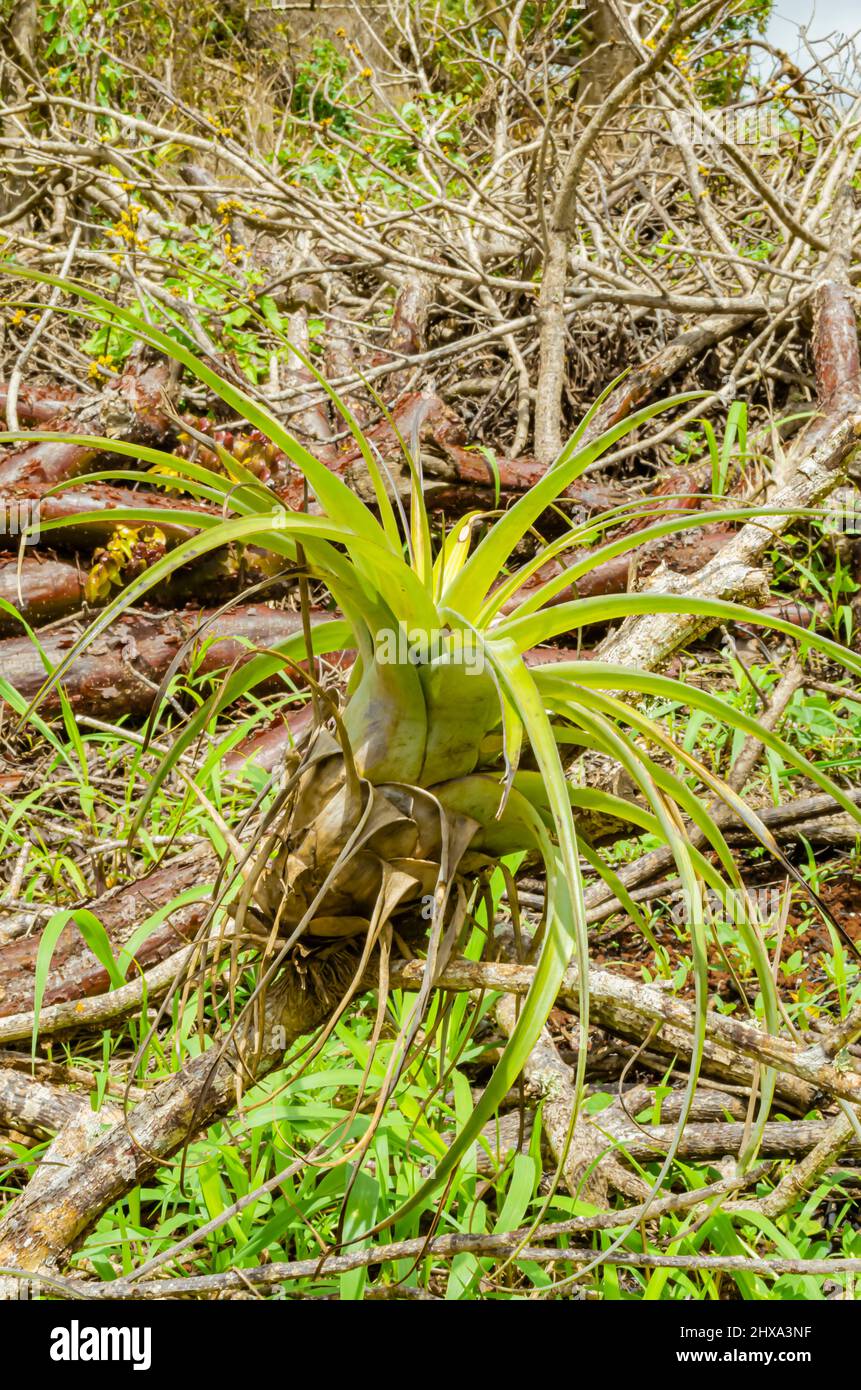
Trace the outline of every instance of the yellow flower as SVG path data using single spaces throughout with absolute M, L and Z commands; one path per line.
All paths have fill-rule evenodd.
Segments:
M 88 371 L 88 377 L 100 380 L 102 377 L 102 373 L 97 362 L 94 361 L 89 364 Z
M 10 321 L 13 326 L 16 326 L 23 322 L 26 318 L 26 313 L 23 309 L 18 309 L 11 314 Z
M 363 79 L 370 79 L 373 75 L 373 70 L 369 67 L 365 67 L 360 74 Z
M 341 38 L 346 38 L 346 28 L 340 27 L 335 30 L 336 37 Z

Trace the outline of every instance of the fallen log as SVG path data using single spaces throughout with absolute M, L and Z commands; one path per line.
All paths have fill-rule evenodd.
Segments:
M 849 814 L 841 810 L 831 796 L 823 794 L 798 798 L 777 807 L 757 808 L 757 814 L 766 826 L 779 838 L 808 839 L 815 843 L 845 845 L 854 843 L 861 835 L 861 828 Z M 750 843 L 752 836 L 741 826 L 730 826 L 725 832 L 729 844 Z M 854 802 L 861 803 L 861 789 L 846 789 L 845 795 Z
M 196 943 L 181 948 L 125 983 L 103 993 L 67 1002 L 42 1006 L 39 1015 L 39 1035 L 45 1039 L 51 1036 L 92 1032 L 103 1033 L 105 1029 L 114 1028 L 131 1015 L 139 1022 L 148 1018 L 147 1011 L 174 990 L 178 979 L 183 978 L 186 971 L 200 965 L 201 947 Z M 31 1042 L 35 1024 L 33 1009 L 21 1013 L 0 1017 L 0 1043 Z M 209 946 L 206 951 L 207 958 L 211 953 Z
M 686 1127 L 677 1149 L 677 1156 L 683 1160 L 703 1162 L 738 1155 L 747 1139 L 747 1125 L 737 1122 L 719 1122 L 710 1124 L 691 1124 Z M 800 1158 L 811 1152 L 832 1129 L 829 1121 L 770 1121 L 765 1124 L 758 1154 L 760 1158 Z M 674 1126 L 666 1124 L 637 1127 L 633 1125 L 623 1126 L 613 1123 L 612 1137 L 624 1146 L 625 1151 L 631 1158 L 641 1162 L 654 1161 L 666 1152 L 674 1135 Z M 856 1138 L 847 1146 L 846 1156 L 854 1165 L 861 1161 L 861 1142 Z
M 253 767 L 269 772 L 281 764 L 289 749 L 295 747 L 313 725 L 314 712 L 312 703 L 308 702 L 296 709 L 284 711 L 273 719 L 266 727 L 255 731 L 226 755 L 221 765 L 225 773 L 232 776 Z
M 187 852 L 132 883 L 113 889 L 85 905 L 104 926 L 116 956 L 144 920 L 190 889 L 215 880 L 218 866 L 214 853 L 204 847 Z M 52 953 L 51 966 L 43 997 L 44 1007 L 102 994 L 111 988 L 110 976 L 90 950 L 74 923 L 65 926 Z M 35 934 L 0 945 L 0 1018 L 33 1009 L 35 973 L 41 935 Z M 129 969 L 128 978 L 170 956 L 195 935 L 211 905 L 208 899 L 184 904 L 170 912 L 136 951 L 134 964 Z
M 622 1124 L 616 1116 L 608 1120 L 604 1111 L 600 1112 L 591 1124 L 596 1154 L 605 1155 L 598 1162 L 598 1171 L 611 1159 L 627 1158 L 639 1164 L 661 1161 L 675 1137 L 675 1126 L 671 1124 Z M 738 1156 L 747 1138 L 746 1125 L 740 1122 L 694 1123 L 687 1124 L 676 1148 L 676 1158 L 686 1162 L 713 1162 Z M 758 1157 L 762 1159 L 799 1159 L 810 1153 L 831 1130 L 828 1121 L 768 1121 L 764 1127 Z M 492 1176 L 500 1170 L 512 1153 L 528 1151 L 532 1132 L 532 1124 L 525 1124 L 522 1143 L 518 1145 L 521 1116 L 514 1111 L 495 1121 L 483 1135 L 491 1153 L 479 1147 L 478 1170 L 485 1176 Z M 855 1138 L 846 1146 L 845 1159 L 854 1166 L 861 1162 L 861 1143 Z M 546 1114 L 546 1101 L 541 1120 Z
M 95 594 L 88 582 L 88 575 L 95 575 L 101 551 L 96 550 L 90 570 L 77 563 L 29 553 L 21 562 L 16 558 L 0 556 L 0 598 L 18 612 L 31 627 L 39 628 L 80 610 L 85 601 L 89 607 L 96 608 L 119 593 L 118 586 L 105 584 Z M 204 556 L 193 565 L 181 568 L 170 578 L 149 591 L 146 603 L 172 610 L 205 598 L 211 603 L 239 595 L 256 584 L 266 583 L 265 596 L 269 599 L 282 597 L 294 582 L 279 559 L 255 547 L 230 547 Z M 0 607 L 0 637 L 20 635 L 23 628 L 13 615 Z M 120 587 L 139 571 L 133 562 L 126 571 L 121 570 L 116 582 Z M 166 548 L 151 541 L 142 547 L 150 557 Z
M 861 1072 L 834 1064 L 815 1043 L 806 1049 L 786 1039 L 766 1034 L 754 1023 L 709 1011 L 706 1016 L 706 1038 L 736 1057 L 741 1056 L 806 1083 L 811 1097 L 818 1093 L 857 1104 L 861 1096 Z M 597 1025 L 624 1038 L 633 1036 L 639 1041 L 657 1026 L 662 1033 L 669 1028 L 691 1040 L 696 1028 L 693 1009 L 683 1001 L 654 985 L 644 985 L 604 970 L 589 969 L 590 1018 Z M 439 989 L 476 989 L 501 990 L 517 994 L 527 993 L 535 973 L 531 966 L 459 960 L 444 968 L 436 982 Z M 393 962 L 390 971 L 391 988 L 420 989 L 425 961 Z M 565 1006 L 576 1013 L 579 1008 L 578 969 L 575 965 L 568 969 L 558 997 Z
M 187 1141 L 233 1107 L 239 1093 L 281 1063 L 285 1045 L 326 1019 L 355 967 L 355 956 L 346 948 L 320 963 L 309 990 L 307 979 L 288 968 L 269 992 L 261 1017 L 247 1019 L 228 1048 L 195 1057 L 173 1076 L 157 1086 L 127 1117 L 91 1143 L 86 1152 L 73 1158 L 57 1178 L 48 1178 L 11 1205 L 0 1225 L 0 1266 L 34 1272 L 55 1265 L 109 1206 L 151 1175 Z M 861 1074 L 834 1065 L 814 1048 L 806 1051 L 783 1039 L 769 1038 L 753 1024 L 709 1013 L 709 1030 L 729 1051 L 802 1078 L 813 1097 L 819 1090 L 856 1101 L 861 1091 Z M 596 1021 L 625 1028 L 624 1018 L 636 1020 L 640 1036 L 666 1024 L 691 1037 L 695 1027 L 691 1008 L 662 990 L 615 977 L 604 971 L 590 971 L 590 988 Z M 458 990 L 487 989 L 525 995 L 534 979 L 534 967 L 457 959 L 446 965 L 437 982 L 439 988 Z M 422 959 L 391 963 L 390 988 L 420 989 L 427 965 Z M 569 968 L 559 997 L 570 1007 L 578 998 L 577 967 Z M 369 971 L 367 987 L 374 987 L 377 978 Z
M 72 663 L 63 680 L 63 688 L 73 711 L 108 720 L 123 716 L 141 717 L 149 713 L 161 680 L 185 644 L 207 647 L 196 667 L 198 674 L 210 674 L 245 662 L 254 651 L 302 631 L 301 614 L 252 603 L 216 616 L 217 610 L 184 610 L 163 614 L 122 616 Z M 28 702 L 33 700 L 46 680 L 45 666 L 29 637 L 0 641 L 0 666 L 6 679 Z M 80 635 L 76 628 L 55 627 L 44 635 L 42 646 L 52 669 L 60 663 Z M 61 711 L 60 698 L 55 688 L 38 707 L 42 717 L 53 717 Z M 276 678 L 266 688 L 282 688 Z M 187 653 L 180 669 L 189 669 Z
M 571 1070 L 561 1058 L 549 1030 L 545 1026 L 523 1070 L 524 1081 L 543 1095 L 542 1128 L 570 1195 L 606 1208 L 610 1188 L 639 1202 L 649 1196 L 649 1186 L 640 1177 L 625 1167 L 601 1135 L 598 1128 L 582 1110 L 573 1122 L 576 1105 L 576 1088 Z M 517 1020 L 518 1014 L 515 998 L 504 994 L 495 1005 L 494 1015 L 503 1032 L 510 1038 Z
M 73 388 L 53 385 L 49 387 L 43 386 L 22 386 L 18 391 L 17 408 L 19 423 L 25 427 L 34 427 L 51 423 L 67 412 L 84 395 Z M 0 419 L 6 424 L 6 404 L 8 393 L 8 385 L 0 382 Z
M 716 315 L 691 328 L 684 331 L 645 362 L 634 368 L 607 397 L 585 430 L 582 442 L 589 443 L 644 403 L 662 386 L 710 348 L 740 332 L 753 320 L 753 314 Z
M 86 1103 L 85 1099 L 60 1087 L 46 1084 L 7 1068 L 0 1068 L 0 1129 L 15 1130 L 40 1140 L 59 1131 Z
M 79 609 L 84 597 L 85 576 L 77 566 L 54 559 L 26 557 L 20 567 L 16 558 L 0 559 L 0 599 L 18 611 L 30 626 L 37 627 L 51 622 Z M 4 609 L 0 609 L 0 632 L 1 636 L 21 634 L 21 625 Z
M 162 358 L 154 360 L 148 349 L 140 348 L 132 353 L 119 380 L 108 384 L 99 396 L 70 402 L 65 413 L 52 419 L 57 432 L 87 435 L 105 435 L 131 442 L 146 444 L 164 443 L 174 431 L 171 419 L 165 412 L 163 402 L 170 375 L 169 364 Z M 35 441 L 16 448 L 0 461 L 0 489 L 22 483 L 33 486 L 51 486 L 87 471 L 102 451 L 73 443 Z
M 64 551 L 92 549 L 107 542 L 117 525 L 113 512 L 120 508 L 142 510 L 169 509 L 189 512 L 189 524 L 158 522 L 159 527 L 169 546 L 190 538 L 200 530 L 194 520 L 194 513 L 215 511 L 205 503 L 162 494 L 145 488 L 135 489 L 104 484 L 68 487 L 54 493 L 45 486 L 28 483 L 13 483 L 0 489 L 0 533 L 6 536 L 19 534 L 28 522 L 37 527 L 27 544 L 48 544 Z M 48 522 L 59 524 L 50 530 L 43 529 Z

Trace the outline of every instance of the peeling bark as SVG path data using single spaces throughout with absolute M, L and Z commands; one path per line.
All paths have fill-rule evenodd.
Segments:
M 549 1032 L 545 1027 L 530 1055 L 523 1073 L 525 1080 L 544 1096 L 541 1115 L 542 1127 L 570 1195 L 602 1207 L 607 1205 L 610 1189 L 621 1192 L 636 1201 L 643 1201 L 649 1194 L 649 1186 L 621 1162 L 609 1147 L 598 1126 L 582 1110 L 572 1128 L 576 1091 L 571 1070 L 561 1058 Z M 511 995 L 504 995 L 495 1006 L 495 1017 L 506 1035 L 510 1037 L 517 1019 L 516 1001 Z
M 69 411 L 70 407 L 81 398 L 82 393 L 71 388 L 59 386 L 43 387 L 38 386 L 26 387 L 22 386 L 18 391 L 17 410 L 20 424 L 26 427 L 34 427 L 50 424 Z M 5 421 L 6 402 L 8 393 L 7 383 L 0 383 L 0 420 Z
M 14 1129 L 39 1140 L 60 1130 L 68 1120 L 72 1119 L 86 1103 L 84 1098 L 59 1087 L 46 1084 L 7 1068 L 0 1068 L 0 1129 Z

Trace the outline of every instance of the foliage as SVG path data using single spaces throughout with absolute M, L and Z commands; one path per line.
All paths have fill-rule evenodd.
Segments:
M 635 535 L 599 546 L 501 615 L 503 607 L 545 561 L 579 545 L 584 529 L 575 527 L 510 569 L 517 545 L 544 509 L 597 457 L 621 438 L 689 398 L 681 396 L 643 408 L 587 445 L 580 443 L 590 412 L 546 476 L 498 519 L 468 518 L 434 550 L 415 462 L 409 519 L 398 518 L 373 455 L 345 407 L 335 400 L 366 459 L 380 519 L 296 441 L 266 409 L 220 377 L 181 342 L 76 282 L 61 287 L 83 300 L 82 314 L 114 314 L 126 329 L 170 355 L 283 450 L 303 473 L 321 508 L 318 515 L 286 512 L 238 461 L 221 452 L 227 477 L 158 451 L 110 443 L 111 450 L 134 452 L 143 460 L 183 475 L 192 494 L 222 502 L 234 514 L 224 522 L 201 512 L 202 535 L 156 560 L 111 601 L 51 676 L 46 688 L 58 683 L 69 663 L 123 612 L 190 558 L 237 540 L 257 544 L 295 562 L 300 544 L 312 578 L 326 587 L 347 621 L 318 624 L 311 634 L 316 652 L 356 649 L 359 658 L 342 715 L 343 752 L 372 787 L 396 780 L 429 787 L 448 814 L 467 814 L 478 824 L 472 848 L 489 856 L 525 851 L 542 859 L 547 879 L 546 913 L 535 979 L 511 1038 L 480 1098 L 459 1116 L 458 1133 L 428 1179 L 398 1207 L 398 1221 L 422 1209 L 461 1162 L 515 1080 L 541 1030 L 571 956 L 579 960 L 581 1040 L 577 1085 L 582 1104 L 588 1023 L 588 957 L 580 866 L 586 847 L 579 837 L 573 808 L 584 804 L 636 822 L 670 846 L 684 892 L 699 1027 L 682 1115 L 654 1186 L 669 1173 L 696 1082 L 708 994 L 707 888 L 724 903 L 746 895 L 736 865 L 698 787 L 726 803 L 797 878 L 760 820 L 721 779 L 618 691 L 681 701 L 743 734 L 755 734 L 786 766 L 802 770 L 860 822 L 861 813 L 828 776 L 735 705 L 666 677 L 585 661 L 528 670 L 523 651 L 585 624 L 648 608 L 763 624 L 762 615 L 731 603 L 635 594 L 546 605 L 561 588 L 608 557 L 701 517 L 657 523 Z M 166 777 L 217 714 L 303 650 L 302 640 L 290 639 L 233 674 L 177 735 L 138 805 L 133 830 L 142 824 Z M 564 776 L 559 739 L 608 753 L 622 764 L 645 800 L 642 812 L 609 794 L 576 789 Z M 765 1026 L 778 1028 L 778 1007 L 772 971 L 753 917 L 744 909 L 736 926 L 756 972 Z M 414 640 L 444 633 L 443 654 L 426 663 L 383 664 L 380 643 L 387 633 L 403 629 Z M 818 634 L 772 618 L 769 625 L 859 672 L 861 659 Z M 397 1034 L 393 1076 L 403 1074 L 426 1001 L 419 996 Z M 774 1077 L 764 1074 L 759 1115 L 741 1163 L 751 1163 L 767 1115 Z M 465 633 L 477 641 L 484 665 L 478 672 L 463 669 L 454 652 Z M 432 951 L 445 927 L 450 882 L 441 894 L 439 884 L 429 934 Z M 599 856 L 588 861 L 613 886 L 644 931 L 644 918 Z M 681 828 L 683 813 L 702 831 L 720 866 L 717 870 Z M 189 519 L 166 508 L 149 515 L 116 513 L 119 520 L 135 523 Z M 466 874 L 467 904 L 476 912 L 475 872 Z M 37 282 L 62 283 L 16 266 L 16 273 Z M 374 734 L 382 709 L 386 710 L 383 743 Z M 745 515 L 738 507 L 711 517 Z M 526 752 L 541 774 L 527 770 Z

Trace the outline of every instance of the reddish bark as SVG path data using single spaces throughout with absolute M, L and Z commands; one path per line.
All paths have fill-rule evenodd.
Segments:
M 254 584 L 269 580 L 264 597 L 271 599 L 282 596 L 293 583 L 288 574 L 281 580 L 275 578 L 284 571 L 281 560 L 255 548 L 239 550 L 220 550 L 181 570 L 149 592 L 145 603 L 171 609 L 206 598 L 210 602 L 240 594 Z M 30 553 L 19 563 L 17 556 L 0 557 L 0 598 L 21 613 L 30 626 L 38 628 L 79 610 L 84 603 L 87 565 Z M 22 633 L 21 623 L 0 607 L 0 636 L 13 636 Z M 88 599 L 90 607 L 96 607 L 119 593 L 119 587 L 114 587 L 97 602 Z
M 592 649 L 583 647 L 579 651 L 575 648 L 548 646 L 541 646 L 527 649 L 523 654 L 525 664 L 530 667 L 589 659 L 593 654 Z
M 19 423 L 25 427 L 34 427 L 48 424 L 69 411 L 70 406 L 82 398 L 82 393 L 70 387 L 54 386 L 21 386 L 18 393 L 17 408 Z M 8 387 L 6 383 L 0 383 L 0 419 L 6 422 L 5 416 Z
M 153 362 L 143 350 L 132 354 L 119 381 L 111 382 L 98 397 L 83 397 L 69 405 L 65 414 L 50 421 L 57 431 L 72 434 L 108 435 L 114 438 L 145 444 L 162 443 L 172 430 L 171 422 L 164 411 L 163 400 L 169 378 L 169 364 L 162 359 Z M 13 450 L 0 463 L 0 487 L 24 483 L 31 486 L 49 486 L 87 471 L 102 451 L 74 444 L 36 441 Z
M 194 513 L 215 511 L 206 504 L 149 490 L 94 484 L 84 487 L 68 487 L 53 493 L 44 485 L 17 483 L 0 488 L 0 531 L 4 535 L 14 535 L 23 518 L 32 516 L 35 507 L 41 525 L 56 521 L 62 522 L 86 516 L 86 522 L 41 531 L 40 542 L 65 550 L 90 549 L 106 542 L 117 523 L 111 513 L 119 508 L 188 510 L 189 525 L 158 523 L 169 544 L 173 545 L 194 535 L 199 528 L 194 524 Z
M 637 510 L 638 514 L 623 522 L 609 534 L 614 538 L 637 532 L 657 521 L 665 520 L 675 515 L 702 509 L 704 505 L 703 493 L 710 488 L 711 477 L 710 466 L 700 466 L 695 468 L 683 467 L 669 469 L 661 473 L 652 487 L 648 496 L 638 501 Z M 628 496 L 628 503 L 637 500 Z
M 396 482 L 405 493 L 410 489 L 409 473 L 404 461 L 402 443 L 421 456 L 429 507 L 449 511 L 490 506 L 498 482 L 501 503 L 527 490 L 547 471 L 532 458 L 497 459 L 495 467 L 480 450 L 467 448 L 467 431 L 460 417 L 434 392 L 416 391 L 403 395 L 391 412 L 391 421 L 384 419 L 365 432 L 375 452 L 385 460 Z M 319 455 L 333 471 L 340 473 L 360 494 L 371 496 L 367 469 L 360 449 L 349 439 L 336 448 L 326 449 Z M 598 484 L 578 481 L 565 494 L 591 511 L 601 511 L 626 501 L 627 493 Z
M 270 772 L 282 761 L 286 753 L 311 728 L 313 720 L 313 706 L 309 700 L 296 709 L 285 711 L 278 715 L 263 728 L 255 731 L 234 748 L 223 760 L 222 767 L 227 774 L 236 774 L 254 767 Z
M 87 905 L 103 924 L 116 954 L 147 917 L 192 887 L 215 879 L 217 860 L 209 849 L 195 849 L 129 885 L 114 889 Z M 110 977 L 85 944 L 75 924 L 68 925 L 61 934 L 52 956 L 49 978 L 43 998 L 45 1006 L 105 993 L 110 987 Z M 0 1017 L 31 1010 L 34 998 L 34 977 L 41 936 L 34 934 L 0 946 Z M 138 967 L 145 970 L 179 949 L 201 927 L 212 900 L 208 898 L 177 908 L 156 928 L 138 949 L 127 978 L 134 978 Z
M 847 186 L 841 191 L 832 215 L 832 243 L 817 289 L 815 300 L 813 346 L 818 398 L 830 414 L 843 403 L 842 398 L 852 401 L 856 408 L 861 386 L 861 362 L 853 296 L 849 276 L 854 206 L 851 189 Z
M 661 387 L 693 360 L 699 357 L 711 347 L 745 327 L 750 320 L 751 315 L 734 317 L 724 315 L 705 320 L 700 324 L 683 332 L 647 360 L 628 373 L 602 404 L 589 424 L 583 436 L 583 443 L 591 442 L 646 402 Z
M 63 686 L 73 710 L 110 720 L 125 715 L 140 717 L 150 712 L 157 688 L 185 642 L 200 631 L 199 644 L 209 644 L 195 670 L 206 675 L 246 661 L 256 651 L 302 630 L 299 613 L 279 611 L 260 604 L 249 604 L 216 617 L 200 632 L 201 626 L 212 615 L 205 610 L 123 617 L 76 659 L 64 677 Z M 32 700 L 45 682 L 45 668 L 28 637 L 0 641 L 0 670 L 15 689 L 27 700 Z M 49 660 L 56 667 L 81 635 L 76 627 L 58 627 L 44 634 L 42 645 Z M 61 705 L 56 690 L 39 707 L 43 718 L 58 714 Z M 186 669 L 191 648 L 184 658 L 181 669 Z M 279 689 L 277 679 L 272 681 L 269 688 Z
M 803 428 L 793 451 L 806 454 L 825 442 L 846 416 L 857 415 L 861 406 L 861 363 L 850 270 L 854 208 L 852 189 L 847 184 L 836 199 L 832 215 L 831 248 L 820 271 L 814 302 L 813 348 L 819 411 Z
M 775 601 L 762 606 L 758 611 L 765 618 L 776 618 L 803 627 L 809 627 L 817 621 L 828 618 L 830 606 L 826 600 L 817 600 L 806 603 L 795 600 Z M 733 627 L 739 631 L 748 634 L 754 638 L 762 635 L 762 627 L 749 626 L 742 623 L 734 623 Z
M 603 562 L 560 591 L 550 602 L 556 604 L 582 598 L 626 592 L 636 580 L 642 583 L 662 562 L 681 573 L 693 573 L 716 553 L 732 534 L 731 528 L 724 524 L 711 524 L 659 538 Z M 654 523 L 702 507 L 703 499 L 697 490 L 703 485 L 703 474 L 687 469 L 676 469 L 663 474 L 648 497 L 643 499 L 637 514 L 607 532 L 606 540 L 613 540 L 636 533 Z M 505 606 L 504 611 L 510 612 L 533 591 L 589 555 L 588 549 L 573 551 L 562 560 L 550 560 L 525 583 Z
M 0 559 L 0 598 L 19 611 L 30 625 L 36 627 L 53 621 L 79 608 L 83 600 L 85 575 L 75 566 L 57 560 L 26 557 L 19 570 L 17 558 Z M 0 608 L 0 635 L 22 633 L 21 624 Z

